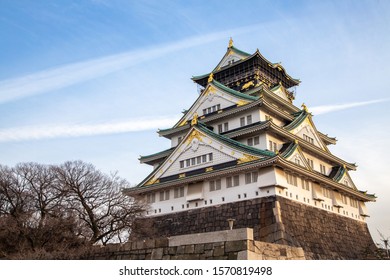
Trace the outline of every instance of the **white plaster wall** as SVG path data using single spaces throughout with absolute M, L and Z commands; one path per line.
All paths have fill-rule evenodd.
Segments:
M 226 177 L 221 177 L 221 190 L 214 191 L 210 192 L 209 187 L 209 181 L 204 181 L 203 186 L 203 199 L 201 200 L 188 202 L 186 199 L 187 185 L 184 185 L 185 189 L 185 193 L 184 197 L 174 199 L 173 188 L 170 193 L 170 200 L 164 201 L 159 201 L 159 192 L 156 193 L 156 202 L 152 204 L 148 215 L 154 215 L 165 214 L 197 208 L 204 207 L 249 199 L 274 195 L 278 195 L 292 200 L 296 202 L 308 205 L 360 221 L 365 221 L 365 217 L 360 216 L 359 208 L 352 207 L 349 202 L 349 198 L 347 204 L 342 204 L 343 208 L 338 208 L 333 206 L 333 198 L 322 197 L 323 201 L 317 201 L 313 199 L 313 187 L 320 188 L 319 184 L 312 183 L 309 190 L 302 188 L 301 178 L 297 178 L 298 186 L 294 186 L 287 183 L 283 170 L 271 167 L 258 170 L 259 174 L 258 181 L 250 184 L 245 184 L 245 173 L 240 173 L 240 185 L 236 187 L 226 188 Z M 283 187 L 274 187 L 276 186 L 264 187 L 275 183 Z M 333 195 L 333 190 L 330 194 Z
M 174 193 L 172 188 L 170 195 L 171 200 L 163 201 L 159 201 L 159 192 L 156 193 L 156 202 L 152 204 L 148 215 L 155 215 L 171 213 L 191 209 L 216 205 L 261 197 L 275 195 L 275 189 L 272 187 L 264 189 L 259 189 L 261 182 L 265 180 L 259 175 L 258 181 L 249 184 L 245 184 L 245 173 L 240 173 L 240 185 L 235 187 L 227 188 L 226 183 L 226 177 L 221 177 L 221 190 L 212 191 L 210 192 L 208 180 L 203 182 L 203 195 L 204 199 L 196 201 L 186 201 L 186 195 L 188 185 L 184 185 L 185 189 L 185 193 L 184 197 L 174 199 Z M 252 170 L 249 172 L 253 172 L 256 170 Z M 217 178 L 212 180 L 219 179 Z
M 183 134 L 179 134 L 173 137 L 172 136 L 171 143 L 171 147 L 176 147 L 179 143 L 178 139 L 180 138 L 178 137 L 182 137 L 183 140 L 183 137 L 187 134 L 185 133 L 181 133 Z
M 200 100 L 200 103 L 198 108 L 196 108 L 196 112 L 198 116 L 202 116 L 203 114 L 203 109 L 205 109 L 211 107 L 215 105 L 220 104 L 220 109 L 224 109 L 231 106 L 236 104 L 234 100 L 229 100 L 227 95 L 222 96 L 217 93 L 212 93 L 205 97 L 204 99 Z
M 277 150 L 280 150 L 282 148 L 283 144 L 283 142 L 278 139 L 267 133 L 266 134 L 266 149 L 270 150 L 269 143 L 269 141 L 275 142 L 277 145 Z
M 252 116 L 252 123 L 259 122 L 260 120 L 260 113 L 258 109 L 254 109 L 250 111 L 246 111 L 245 113 L 235 115 L 232 117 L 227 117 L 222 120 L 216 122 L 211 124 L 214 128 L 214 132 L 218 134 L 218 125 L 220 124 L 224 125 L 223 124 L 227 122 L 229 123 L 229 130 L 232 130 L 241 127 L 240 120 L 240 118 L 245 117 L 245 125 L 247 125 L 247 116 L 250 115 Z
M 299 126 L 290 131 L 291 133 L 298 136 L 303 139 L 303 134 L 304 134 L 314 139 L 313 144 L 318 147 L 322 149 L 324 149 L 324 145 L 317 134 L 316 133 L 314 129 L 311 125 L 308 119 L 305 119 Z
M 274 115 L 269 113 L 270 112 L 265 112 L 264 110 L 260 109 L 259 113 L 261 122 L 262 121 L 267 121 L 267 120 L 266 116 L 270 116 L 272 119 L 273 123 L 281 127 L 285 125 L 285 123 L 278 117 Z
M 312 181 L 309 191 L 303 188 L 301 178 L 297 175 L 297 186 L 288 184 L 286 179 L 285 172 L 279 168 L 269 167 L 258 170 L 259 174 L 257 183 L 245 184 L 245 173 L 240 174 L 240 186 L 229 188 L 226 187 L 226 177 L 221 177 L 221 190 L 209 192 L 209 181 L 205 181 L 203 185 L 203 200 L 187 202 L 186 197 L 187 187 L 185 184 L 185 195 L 181 198 L 174 199 L 173 188 L 170 194 L 170 200 L 166 201 L 159 201 L 159 192 L 156 193 L 156 202 L 152 204 L 152 208 L 148 215 L 157 215 L 171 213 L 197 208 L 249 199 L 274 195 L 279 195 L 292 200 L 337 214 L 361 221 L 365 221 L 365 217 L 360 216 L 359 208 L 352 207 L 348 198 L 348 204 L 342 204 L 343 208 L 334 207 L 332 195 L 334 191 L 330 191 L 331 197 L 329 198 L 323 196 L 320 186 Z M 205 163 L 203 166 L 209 165 L 213 165 L 227 161 L 231 151 L 221 151 L 228 154 L 223 154 L 217 148 L 201 144 L 195 153 L 190 149 L 186 151 L 182 157 L 172 164 L 170 170 L 164 176 L 176 174 L 194 169 L 200 168 L 203 165 L 198 165 L 188 168 L 180 169 L 179 160 L 213 152 L 213 162 Z M 268 148 L 268 140 L 278 143 L 278 150 L 281 146 L 279 140 L 265 133 L 260 135 L 260 146 L 266 145 L 267 147 L 260 147 L 266 149 Z M 331 166 L 328 164 L 310 155 L 304 154 L 313 160 L 315 170 L 320 171 L 319 163 L 321 163 L 326 166 L 329 174 Z M 313 188 L 317 188 L 320 196 L 323 201 L 316 201 L 313 196 Z M 283 187 L 274 187 L 278 185 Z
M 161 176 L 168 176 L 193 170 L 208 166 L 210 166 L 234 160 L 242 155 L 241 154 L 234 157 L 230 155 L 231 151 L 230 149 L 225 148 L 221 146 L 217 148 L 200 142 L 198 148 L 195 152 L 190 148 L 188 148 L 184 151 L 181 154 L 176 160 L 171 163 L 169 169 Z M 197 164 L 193 166 L 188 167 L 180 168 L 180 161 L 199 156 L 203 155 L 213 153 L 213 160 L 201 164 Z M 204 140 L 207 142 L 207 139 Z
M 313 160 L 313 169 L 318 172 L 320 172 L 321 171 L 320 166 L 320 164 L 324 165 L 326 169 L 326 175 L 329 175 L 331 171 L 332 167 L 330 164 L 320 159 L 319 158 L 307 153 L 303 152 L 303 156 L 304 155 L 306 159 L 308 158 L 312 160 Z
M 267 134 L 264 132 L 260 134 L 260 139 L 259 139 L 260 141 L 259 148 L 263 150 L 267 150 L 268 149 Z

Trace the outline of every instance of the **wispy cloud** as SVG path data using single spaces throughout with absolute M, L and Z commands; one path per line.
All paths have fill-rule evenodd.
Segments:
M 161 128 L 172 127 L 181 116 L 167 116 L 165 117 L 153 117 L 134 119 L 117 122 L 110 122 L 97 124 L 67 125 L 45 126 L 35 126 L 17 127 L 0 130 L 0 142 L 11 142 L 61 138 L 76 137 L 100 135 L 141 131 Z
M 29 126 L 8 128 L 0 130 L 0 142 L 11 142 L 37 140 L 48 139 L 78 137 L 113 134 L 148 130 L 160 128 L 171 127 L 175 124 L 180 117 L 180 115 L 174 116 L 146 117 L 124 121 L 110 122 L 95 124 L 54 125 L 42 126 Z M 339 105 L 331 105 L 311 107 L 310 110 L 313 114 L 318 115 L 351 108 L 389 101 L 390 99 L 379 99 L 365 102 L 358 102 Z
M 131 51 L 76 63 L 69 64 L 54 68 L 44 70 L 20 77 L 6 80 L 0 81 L 0 103 L 6 102 L 23 98 L 28 96 L 40 94 L 52 91 L 93 79 L 130 67 L 144 61 L 154 59 L 173 52 L 209 43 L 223 39 L 227 39 L 231 36 L 239 34 L 251 32 L 260 26 L 253 25 L 240 28 L 191 37 L 178 41 L 164 45 L 160 45 L 149 48 Z
M 320 106 L 310 107 L 310 111 L 315 115 L 319 115 L 337 111 L 339 111 L 351 108 L 369 105 L 372 104 L 386 102 L 390 101 L 390 99 L 377 99 L 375 100 L 368 101 L 340 104 L 328 105 Z

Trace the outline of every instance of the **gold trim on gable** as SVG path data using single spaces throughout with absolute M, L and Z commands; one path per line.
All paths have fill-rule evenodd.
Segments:
M 237 164 L 240 164 L 256 160 L 261 159 L 258 157 L 246 154 L 243 154 L 243 157 L 239 158 L 237 162 Z
M 194 138 L 199 139 L 197 140 L 202 141 L 202 137 L 206 136 L 202 133 L 196 130 L 194 130 L 190 135 L 187 140 L 187 142 L 186 140 L 187 145 L 191 143 Z
M 179 125 L 179 127 L 182 126 L 186 125 L 187 121 L 188 120 L 183 120 Z
M 157 183 L 159 183 L 159 180 L 155 177 L 151 178 L 145 185 L 146 186 L 151 185 Z
M 242 106 L 248 104 L 249 104 L 249 102 L 242 100 L 240 100 L 236 102 L 237 106 Z

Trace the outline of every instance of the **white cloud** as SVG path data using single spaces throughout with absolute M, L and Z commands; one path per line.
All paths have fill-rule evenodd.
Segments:
M 140 131 L 161 128 L 172 127 L 181 116 L 169 116 L 171 117 L 145 118 L 135 119 L 118 122 L 111 122 L 96 124 L 84 125 L 67 125 L 45 126 L 33 126 L 9 128 L 0 130 L 0 142 L 10 142 L 23 141 L 47 139 L 66 137 L 75 137 L 99 135 L 121 133 Z
M 390 99 L 376 99 L 378 100 L 374 100 L 362 102 L 358 102 L 342 104 L 332 105 L 328 105 L 320 106 L 310 107 L 310 111 L 315 115 L 318 115 L 332 112 L 339 111 L 351 108 L 369 105 L 372 104 L 386 102 L 390 100 Z
M 260 26 L 254 25 L 240 28 L 190 37 L 182 40 L 167 44 L 139 50 L 131 51 L 113 55 L 66 65 L 41 71 L 24 76 L 6 80 L 0 81 L 0 103 L 6 102 L 59 89 L 99 77 L 121 70 L 147 60 L 154 59 L 158 57 L 184 49 L 213 42 L 222 39 L 228 40 L 229 37 L 234 35 L 251 32 Z

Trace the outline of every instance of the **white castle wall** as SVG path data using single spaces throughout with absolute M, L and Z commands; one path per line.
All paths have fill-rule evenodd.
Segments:
M 245 173 L 239 173 L 239 179 L 240 183 L 239 186 L 227 188 L 226 181 L 226 176 L 221 178 L 221 190 L 210 191 L 209 186 L 209 181 L 202 181 L 202 199 L 191 201 L 187 200 L 188 185 L 184 185 L 184 197 L 174 198 L 174 190 L 170 189 L 170 199 L 165 201 L 159 201 L 159 192 L 156 193 L 156 202 L 151 204 L 147 215 L 150 216 L 165 214 L 203 207 L 256 198 L 277 195 L 308 205 L 357 220 L 361 221 L 365 221 L 365 217 L 360 215 L 359 208 L 352 207 L 349 202 L 346 204 L 342 204 L 341 208 L 334 206 L 333 198 L 323 196 L 321 186 L 315 183 L 311 183 L 309 191 L 302 187 L 301 177 L 297 177 L 297 186 L 291 185 L 287 183 L 285 172 L 278 168 L 270 167 L 252 171 L 259 171 L 258 181 L 254 183 L 245 184 Z M 320 195 L 322 201 L 314 200 L 315 193 Z M 334 192 L 330 190 L 329 194 L 333 196 Z

